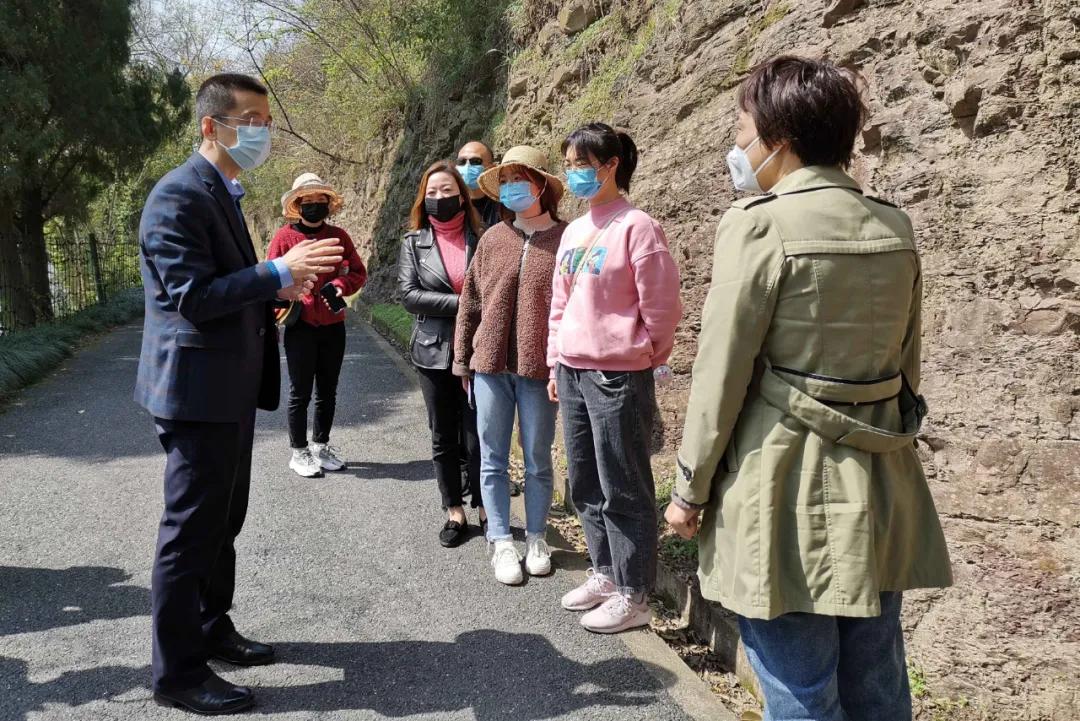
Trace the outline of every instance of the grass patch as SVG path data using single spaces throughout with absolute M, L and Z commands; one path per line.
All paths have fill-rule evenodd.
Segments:
M 654 14 L 629 37 L 612 37 L 616 47 L 608 48 L 599 67 L 582 89 L 580 97 L 573 105 L 573 115 L 575 119 L 610 119 L 622 99 L 618 96 L 618 89 L 630 77 L 654 38 L 657 24 Z M 618 24 L 612 15 L 606 26 L 601 26 L 593 36 L 585 39 L 583 48 L 598 41 L 606 27 L 616 28 Z
M 0 399 L 18 390 L 39 380 L 73 353 L 83 340 L 140 316 L 143 310 L 143 296 L 141 287 L 118 294 L 104 304 L 90 307 L 64 319 L 23 330 L 11 332 L 0 336 Z
M 403 307 L 397 304 L 375 304 L 369 306 L 370 321 L 380 332 L 402 348 L 407 349 L 410 343 L 413 318 Z
M 661 541 L 660 546 L 661 554 L 665 557 L 682 562 L 696 564 L 698 557 L 698 543 L 696 537 L 689 540 L 685 540 L 678 536 L 672 535 L 664 537 Z
M 656 479 L 656 505 L 658 512 L 662 513 L 666 506 L 671 502 L 671 498 L 675 485 L 675 477 L 673 473 L 658 474 L 654 468 L 654 476 Z
M 907 665 L 907 670 L 909 681 L 910 689 L 912 697 L 918 699 L 925 698 L 929 692 L 925 673 L 921 668 L 910 662 Z
M 759 18 L 749 23 L 741 46 L 734 59 L 730 70 L 723 84 L 725 87 L 740 80 L 750 69 L 753 52 L 757 44 L 758 37 L 767 29 L 781 20 L 791 12 L 790 6 L 784 2 L 767 9 L 769 10 Z

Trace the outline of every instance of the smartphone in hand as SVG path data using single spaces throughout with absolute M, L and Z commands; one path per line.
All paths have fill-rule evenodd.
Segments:
M 337 288 L 333 283 L 328 282 L 321 287 L 320 294 L 326 302 L 331 311 L 338 313 L 344 311 L 347 305 L 345 299 L 338 295 Z

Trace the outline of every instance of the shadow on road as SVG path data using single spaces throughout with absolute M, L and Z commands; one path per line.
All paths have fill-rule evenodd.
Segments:
M 460 634 L 453 642 L 418 641 L 319 643 L 277 643 L 278 661 L 295 666 L 311 666 L 341 670 L 341 680 L 286 686 L 253 684 L 259 702 L 255 714 L 266 715 L 301 711 L 311 713 L 369 710 L 391 718 L 472 710 L 477 721 L 527 721 L 556 718 L 590 707 L 630 707 L 651 704 L 675 679 L 669 672 L 629 658 L 580 663 L 566 658 L 542 635 L 480 630 Z M 5 718 L 20 721 L 49 704 L 83 705 L 93 701 L 113 699 L 136 689 L 144 689 L 148 700 L 149 668 L 113 666 L 65 672 L 54 680 L 37 683 L 28 680 L 28 665 L 20 659 L 0 657 L 0 710 Z M 140 703 L 134 698 L 123 703 Z
M 460 633 L 453 642 L 407 641 L 372 643 L 278 643 L 279 657 L 283 662 L 341 669 L 343 679 L 298 686 L 258 689 L 264 713 L 295 711 L 322 712 L 369 709 L 388 718 L 472 709 L 478 721 L 533 720 L 556 718 L 591 706 L 636 706 L 649 704 L 675 679 L 667 672 L 654 667 L 651 674 L 642 662 L 630 659 L 612 659 L 590 664 L 567 659 L 543 635 L 481 630 Z
M 99 700 L 109 699 L 134 689 L 147 686 L 149 677 L 149 667 L 140 668 L 120 666 L 110 666 L 63 672 L 57 678 L 39 683 L 31 682 L 28 677 L 28 665 L 24 660 L 0 656 L 0 717 L 10 721 L 23 721 L 29 714 L 45 710 L 47 704 L 75 707 Z
M 119 568 L 93 566 L 52 569 L 0 566 L 0 636 L 41 631 L 104 619 L 111 620 L 150 614 L 150 591 L 142 587 L 122 584 L 131 576 Z
M 344 472 L 363 480 L 429 481 L 434 481 L 434 472 L 431 459 L 397 463 L 363 462 L 350 462 Z

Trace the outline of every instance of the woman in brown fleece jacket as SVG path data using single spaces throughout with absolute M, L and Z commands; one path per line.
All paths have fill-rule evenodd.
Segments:
M 519 420 L 525 467 L 526 545 L 525 566 L 531 576 L 545 575 L 551 572 L 550 552 L 544 540 L 553 486 L 551 448 L 554 437 L 557 406 L 549 400 L 546 388 L 549 373 L 546 350 L 555 256 L 566 224 L 558 219 L 557 207 L 563 193 L 563 183 L 545 170 L 546 158 L 541 151 L 523 145 L 508 150 L 501 164 L 483 173 L 477 181 L 485 193 L 510 211 L 503 222 L 491 227 L 481 238 L 460 297 L 456 324 L 454 374 L 472 378 L 481 448 L 481 492 L 488 519 L 487 539 L 495 545 L 492 563 L 498 581 L 513 585 L 523 582 L 521 556 L 513 542 L 510 526 L 509 456 L 515 411 Z

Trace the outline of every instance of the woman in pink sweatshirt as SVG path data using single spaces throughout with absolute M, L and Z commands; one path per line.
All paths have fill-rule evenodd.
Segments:
M 567 610 L 590 611 L 581 617 L 582 626 L 594 632 L 613 633 L 648 624 L 652 616 L 646 599 L 655 582 L 657 551 L 657 520 L 654 484 L 649 455 L 655 405 L 654 370 L 665 369 L 681 314 L 678 271 L 659 223 L 625 199 L 639 154 L 628 134 L 595 122 L 572 133 L 562 145 L 568 186 L 575 195 L 589 200 L 590 212 L 568 225 L 557 253 L 549 324 L 548 363 L 551 369 L 549 396 L 560 403 L 572 499 L 581 518 L 593 566 L 585 584 L 563 596 L 562 604 Z

